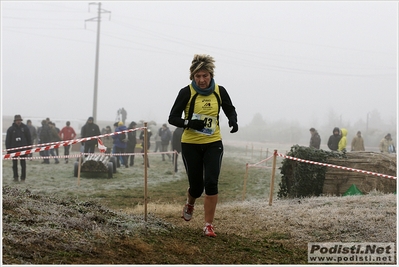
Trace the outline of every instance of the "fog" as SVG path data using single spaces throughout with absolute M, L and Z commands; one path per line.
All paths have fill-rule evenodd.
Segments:
M 397 131 L 398 69 L 398 3 L 390 1 L 340 2 L 319 1 L 195 2 L 155 2 L 149 1 L 101 2 L 101 20 L 99 33 L 98 80 L 95 76 L 96 59 L 98 2 L 27 2 L 1 1 L 1 111 L 3 116 L 43 117 L 84 120 L 93 115 L 93 99 L 95 84 L 97 80 L 97 107 L 95 120 L 115 121 L 119 109 L 123 107 L 127 112 L 127 120 L 166 122 L 172 105 L 180 89 L 189 83 L 189 68 L 194 54 L 209 54 L 215 58 L 215 82 L 226 87 L 236 108 L 240 127 L 250 126 L 268 131 L 280 126 L 285 130 L 295 127 L 305 131 L 303 139 L 307 139 L 309 127 L 319 127 L 330 134 L 334 126 L 365 130 Z M 221 114 L 222 126 L 227 128 L 226 118 Z

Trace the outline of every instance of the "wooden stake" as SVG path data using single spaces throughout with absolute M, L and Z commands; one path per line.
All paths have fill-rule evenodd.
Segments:
M 147 144 L 148 140 L 147 127 L 147 122 L 144 122 L 144 128 L 145 126 L 144 133 L 144 173 L 144 220 L 147 221 L 147 179 L 147 172 L 148 168 L 147 167 L 148 163 L 147 154 Z
M 78 170 L 78 186 L 80 186 L 80 178 L 81 168 L 82 158 L 82 154 L 81 153 L 79 159 L 78 163 L 79 161 Z
M 177 165 L 177 153 L 178 153 L 175 149 L 173 155 L 174 160 L 173 169 L 173 176 L 174 178 L 176 173 L 175 170 L 177 168 L 175 168 Z
M 270 187 L 269 205 L 270 207 L 272 204 L 272 203 L 274 187 L 275 174 L 276 166 L 277 150 L 274 150 L 273 163 L 272 169 L 272 173 Z
M 246 170 L 244 178 L 243 193 L 242 200 L 245 200 L 246 190 L 246 185 L 248 174 L 248 162 L 246 165 Z

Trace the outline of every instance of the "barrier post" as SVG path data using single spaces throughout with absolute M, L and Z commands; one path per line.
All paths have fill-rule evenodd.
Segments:
M 270 207 L 272 204 L 272 203 L 274 188 L 275 172 L 276 166 L 277 150 L 274 150 L 273 161 L 272 170 L 271 179 L 270 188 L 269 205 Z
M 78 186 L 80 186 L 80 180 L 81 166 L 82 152 L 79 157 L 79 161 L 77 162 L 79 162 L 78 169 Z
M 175 177 L 176 172 L 175 172 L 177 164 L 177 153 L 179 153 L 175 150 L 174 149 L 173 157 L 174 161 L 172 162 L 174 162 L 173 167 L 173 177 Z
M 245 200 L 246 190 L 246 185 L 248 174 L 248 162 L 246 165 L 246 171 L 244 177 L 243 193 L 242 200 Z
M 147 221 L 147 167 L 148 161 L 147 156 L 147 144 L 148 140 L 147 129 L 147 122 L 144 122 L 144 128 L 145 126 L 144 133 L 144 173 L 144 220 Z

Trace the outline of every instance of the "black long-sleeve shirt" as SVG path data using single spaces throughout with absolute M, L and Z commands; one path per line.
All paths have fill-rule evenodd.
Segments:
M 190 99 L 191 95 L 190 87 L 186 86 L 180 90 L 176 99 L 171 109 L 168 121 L 171 125 L 178 127 L 185 128 L 184 121 L 182 114 L 186 107 Z M 226 116 L 230 120 L 228 121 L 233 121 L 237 122 L 237 114 L 234 106 L 233 105 L 229 95 L 224 87 L 219 85 L 219 89 L 221 101 L 221 107 Z

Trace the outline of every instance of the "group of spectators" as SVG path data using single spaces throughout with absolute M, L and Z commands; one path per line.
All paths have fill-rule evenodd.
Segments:
M 130 166 L 134 166 L 135 153 L 135 149 L 137 145 L 137 131 L 128 131 L 126 134 L 126 130 L 137 128 L 137 123 L 133 120 L 128 127 L 121 121 L 114 123 L 114 132 L 122 132 L 122 133 L 110 136 L 106 136 L 102 138 L 103 143 L 107 148 L 106 153 L 121 154 L 131 154 L 129 155 L 117 155 L 116 159 L 117 167 L 125 166 L 127 168 Z M 172 151 L 181 152 L 181 137 L 183 130 L 182 128 L 176 128 L 176 130 L 172 132 L 166 124 L 163 124 L 154 135 L 155 147 L 154 152 L 168 152 L 170 144 L 172 144 Z M 147 152 L 150 148 L 151 144 L 151 138 L 153 135 L 151 129 L 147 128 Z M 174 163 L 175 170 L 177 173 L 177 161 L 176 163 L 170 153 L 162 153 L 162 160 L 165 161 L 165 154 L 167 155 L 168 159 Z M 141 142 L 141 153 L 144 153 L 144 130 L 142 130 L 139 135 L 139 139 Z M 110 125 L 103 129 L 102 134 L 112 133 Z M 150 167 L 149 161 L 147 157 L 147 167 Z M 83 137 L 89 137 L 87 136 L 82 136 Z
M 329 138 L 327 144 L 328 148 L 332 151 L 346 152 L 347 140 L 347 135 L 348 131 L 344 128 L 334 127 L 333 133 Z M 380 152 L 385 153 L 396 153 L 395 144 L 394 146 L 393 140 L 389 132 L 379 143 L 379 148 Z M 364 139 L 363 138 L 360 130 L 353 138 L 351 144 L 351 151 L 365 151 Z M 310 128 L 310 132 L 311 136 L 309 146 L 320 150 L 321 139 L 319 134 L 315 128 Z
M 67 121 L 65 126 L 61 130 L 57 127 L 55 123 L 50 120 L 50 118 L 46 118 L 41 121 L 41 126 L 37 128 L 36 134 L 37 140 L 37 144 L 46 144 L 63 141 L 74 139 L 76 137 L 76 133 L 70 125 L 70 121 Z M 58 158 L 59 154 L 59 147 L 47 150 L 39 151 L 40 156 L 44 157 L 42 164 L 50 164 L 50 156 L 55 158 L 54 159 L 55 164 L 58 164 L 60 162 Z M 68 163 L 68 159 L 70 147 L 70 145 L 64 147 L 64 153 L 65 163 Z M 33 125 L 28 129 L 30 129 L 31 134 L 35 137 L 35 133 Z M 31 125 L 31 121 L 29 119 L 27 122 L 28 126 Z
M 66 126 L 61 130 L 48 118 L 42 120 L 41 127 L 35 128 L 32 124 L 31 120 L 28 120 L 26 125 L 22 122 L 23 120 L 21 115 L 15 115 L 13 125 L 7 129 L 5 146 L 6 144 L 7 153 L 10 154 L 26 150 L 37 144 L 48 144 L 60 141 L 73 139 L 76 135 L 76 134 L 68 121 Z M 22 155 L 19 158 L 21 168 L 21 174 L 19 177 L 18 166 L 18 159 L 13 159 L 13 177 L 15 182 L 19 181 L 24 182 L 26 178 L 26 158 L 32 157 L 32 153 L 28 154 Z M 54 148 L 47 150 L 43 150 L 39 152 L 43 159 L 43 164 L 50 164 L 50 156 L 53 156 L 56 164 L 60 163 L 56 156 L 59 156 L 59 152 L 58 148 Z M 69 154 L 69 145 L 64 151 L 65 155 L 70 155 Z M 65 159 L 65 163 L 68 163 L 68 157 L 66 156 Z
M 166 123 L 161 126 L 162 127 L 158 129 L 158 133 L 157 133 L 155 142 L 156 146 L 154 152 L 160 151 L 161 152 L 168 152 L 171 144 L 172 151 L 176 151 L 177 152 L 176 156 L 176 160 L 175 162 L 175 157 L 171 156 L 170 153 L 162 153 L 162 161 L 165 161 L 165 154 L 167 155 L 169 160 L 171 160 L 174 165 L 175 171 L 176 172 L 178 171 L 177 162 L 178 155 L 181 153 L 181 139 L 183 132 L 184 129 L 178 126 L 172 133 Z
M 49 145 L 58 142 L 76 139 L 77 135 L 74 129 L 68 120 L 65 126 L 61 130 L 48 118 L 42 120 L 40 128 L 33 126 L 31 120 L 27 120 L 27 124 L 22 123 L 23 120 L 21 115 L 15 115 L 13 125 L 7 130 L 6 141 L 6 149 L 9 154 L 25 150 L 34 145 L 38 144 Z M 121 134 L 109 135 L 102 138 L 103 143 L 107 148 L 105 153 L 122 154 L 131 154 L 129 155 L 120 155 L 116 156 L 118 168 L 122 165 L 126 167 L 134 165 L 134 154 L 137 143 L 136 131 L 130 131 L 126 132 L 126 130 L 135 128 L 137 123 L 132 121 L 127 128 L 122 121 L 114 123 L 114 132 L 122 132 Z M 85 124 L 81 129 L 80 137 L 90 139 L 81 142 L 82 146 L 81 152 L 86 154 L 95 152 L 95 147 L 99 144 L 96 138 L 91 139 L 87 137 L 98 136 L 105 133 L 112 133 L 111 127 L 107 126 L 101 133 L 99 126 L 95 123 L 93 117 L 89 117 Z M 160 148 L 160 152 L 167 152 L 169 145 L 173 137 L 172 149 L 180 153 L 181 151 L 181 140 L 182 129 L 178 129 L 172 133 L 165 123 L 156 134 L 159 138 L 161 143 Z M 58 147 L 40 151 L 40 155 L 43 159 L 42 164 L 50 164 L 50 160 L 53 156 L 55 164 L 60 164 Z M 26 177 L 26 158 L 32 157 L 32 153 L 20 156 L 21 174 L 21 181 L 25 181 Z M 13 166 L 14 180 L 18 181 L 19 177 L 17 164 L 19 160 L 13 160 Z M 70 145 L 64 146 L 64 153 L 65 163 L 69 163 Z M 147 129 L 147 151 L 151 144 L 150 140 L 152 133 L 150 129 Z M 144 152 L 144 130 L 142 130 L 139 137 L 141 141 L 142 153 Z M 165 161 L 165 154 L 170 158 L 175 165 L 175 171 L 177 171 L 177 163 L 171 155 L 164 153 L 161 158 Z M 147 165 L 149 168 L 149 162 L 147 157 Z

